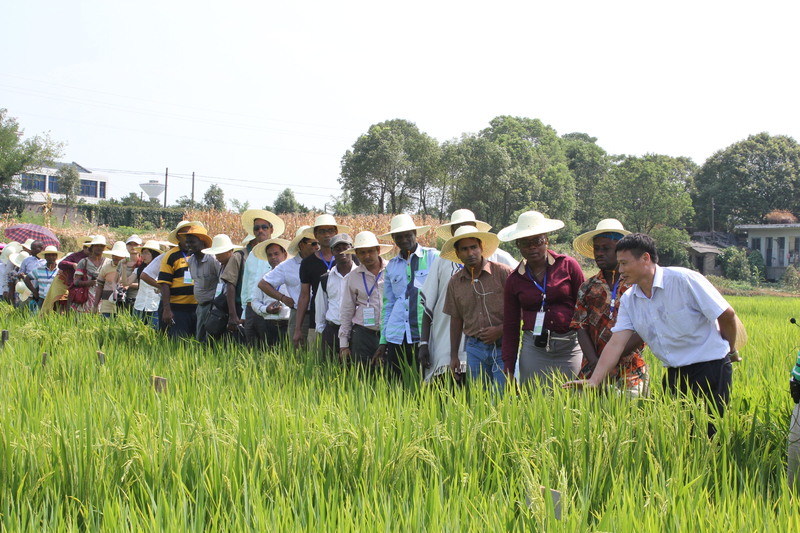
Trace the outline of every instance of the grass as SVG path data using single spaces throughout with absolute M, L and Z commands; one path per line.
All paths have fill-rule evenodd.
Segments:
M 734 372 L 733 402 L 714 442 L 690 434 L 692 415 L 705 428 L 705 410 L 699 402 L 662 397 L 656 385 L 652 399 L 631 403 L 619 398 L 568 393 L 492 399 L 482 393 L 425 387 L 414 392 L 348 374 L 310 355 L 283 350 L 260 353 L 170 343 L 126 317 L 111 323 L 92 317 L 26 320 L 6 306 L 0 306 L 0 327 L 10 330 L 11 339 L 0 357 L 0 528 L 9 531 L 317 531 L 506 531 L 789 531 L 800 527 L 786 487 L 785 464 L 786 435 L 791 405 L 787 382 L 800 337 L 788 321 L 794 300 L 783 298 L 729 298 L 747 325 L 751 340 Z M 563 491 L 563 520 L 557 523 L 539 492 L 540 484 Z M 169 379 L 167 394 L 155 394 L 148 383 L 152 373 Z M 651 363 L 653 385 L 659 384 L 663 370 Z M 96 350 L 106 352 L 106 366 L 97 365 Z M 44 369 L 41 364 L 42 351 L 50 354 Z

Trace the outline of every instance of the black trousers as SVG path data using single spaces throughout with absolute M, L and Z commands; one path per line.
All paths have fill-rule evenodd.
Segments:
M 405 341 L 401 344 L 388 343 L 386 350 L 386 366 L 385 370 L 387 378 L 391 381 L 401 379 L 405 373 L 412 379 L 418 382 L 421 379 L 417 357 L 417 344 L 410 344 Z
M 340 325 L 331 323 L 327 323 L 322 334 L 322 338 L 323 350 L 326 356 L 338 361 L 338 358 L 340 346 L 338 334 L 339 333 Z
M 360 325 L 353 324 L 349 346 L 351 351 L 353 364 L 357 364 L 368 367 L 371 363 L 372 359 L 380 345 L 380 331 L 374 331 Z
M 690 389 L 695 396 L 704 397 L 706 401 L 709 414 L 716 410 L 720 418 L 724 416 L 725 410 L 730 400 L 730 392 L 732 385 L 732 365 L 730 359 L 726 354 L 724 358 L 712 361 L 697 363 L 680 367 L 668 368 L 662 382 L 664 389 L 673 394 L 677 393 L 686 394 Z M 708 436 L 712 437 L 716 432 L 716 426 L 710 422 L 708 426 Z

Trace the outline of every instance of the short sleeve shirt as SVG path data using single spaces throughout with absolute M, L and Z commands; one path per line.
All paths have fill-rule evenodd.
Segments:
M 317 293 L 321 276 L 328 272 L 328 265 L 314 253 L 303 259 L 300 266 L 300 283 L 311 284 L 311 291 L 310 312 L 311 316 L 310 321 L 309 328 L 316 328 L 315 319 L 315 298 L 312 296 Z M 332 268 L 335 263 L 331 263 Z
M 113 314 L 116 310 L 116 301 L 111 301 L 108 299 L 113 297 L 116 291 L 118 284 L 117 279 L 118 269 L 118 265 L 113 265 L 113 261 L 107 259 L 101 267 L 98 274 L 98 286 L 102 287 L 100 298 L 99 312 Z
M 505 282 L 512 271 L 511 267 L 503 264 L 487 261 L 474 282 L 468 270 L 463 268 L 450 279 L 448 283 L 443 313 L 463 320 L 463 330 L 466 335 L 472 337 L 477 337 L 481 329 L 488 327 L 503 325 L 503 298 Z
M 158 280 L 159 284 L 164 284 L 170 286 L 170 305 L 173 310 L 184 311 L 190 311 L 196 308 L 197 301 L 194 295 L 194 285 L 188 265 L 188 256 L 177 247 L 165 253 L 161 265 L 161 269 L 159 273 Z

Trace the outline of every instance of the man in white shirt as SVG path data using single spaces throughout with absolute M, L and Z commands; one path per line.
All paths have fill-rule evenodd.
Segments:
M 679 267 L 659 267 L 655 243 L 648 235 L 634 233 L 626 236 L 617 243 L 616 251 L 621 279 L 632 286 L 621 298 L 616 325 L 612 329 L 613 334 L 598 362 L 591 379 L 570 382 L 564 386 L 600 387 L 610 370 L 616 366 L 628 340 L 635 331 L 647 344 L 653 353 L 667 368 L 663 387 L 674 393 L 678 391 L 685 394 L 690 390 L 696 395 L 705 397 L 710 415 L 716 412 L 721 418 L 729 401 L 732 382 L 731 357 L 738 358 L 734 348 L 737 334 L 736 316 L 733 309 L 714 287 L 699 273 Z M 714 424 L 709 422 L 708 432 L 709 438 L 717 432 Z
M 345 254 L 353 245 L 353 239 L 347 234 L 343 233 L 335 235 L 331 240 L 330 247 L 334 255 L 335 265 L 328 273 L 322 275 L 315 299 L 315 320 L 317 332 L 321 335 L 324 352 L 331 357 L 338 357 L 340 347 L 338 336 L 340 325 L 340 311 L 345 277 L 349 274 L 353 266 L 352 254 Z

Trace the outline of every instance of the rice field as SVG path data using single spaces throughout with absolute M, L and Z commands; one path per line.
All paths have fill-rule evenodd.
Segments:
M 170 343 L 128 317 L 109 322 L 91 316 L 27 320 L 4 304 L 0 308 L 0 329 L 10 330 L 10 340 L 0 354 L 0 525 L 3 531 L 371 531 L 799 531 L 800 521 L 786 488 L 785 449 L 791 404 L 787 379 L 800 343 L 800 332 L 787 321 L 797 310 L 797 299 L 729 298 L 747 327 L 751 337 L 734 372 L 733 402 L 715 440 L 709 443 L 704 430 L 691 435 L 691 416 L 704 429 L 706 414 L 700 402 L 661 397 L 659 383 L 663 372 L 650 357 L 654 395 L 634 403 L 612 396 L 583 395 L 557 390 L 553 394 L 492 399 L 481 391 L 452 390 L 448 387 L 405 388 L 348 373 L 314 355 L 283 350 L 262 353 Z M 556 522 L 552 505 L 541 498 L 540 484 L 562 491 L 562 520 Z M 151 375 L 167 378 L 166 392 L 156 393 L 151 386 Z M 105 365 L 98 364 L 97 350 L 105 353 Z

